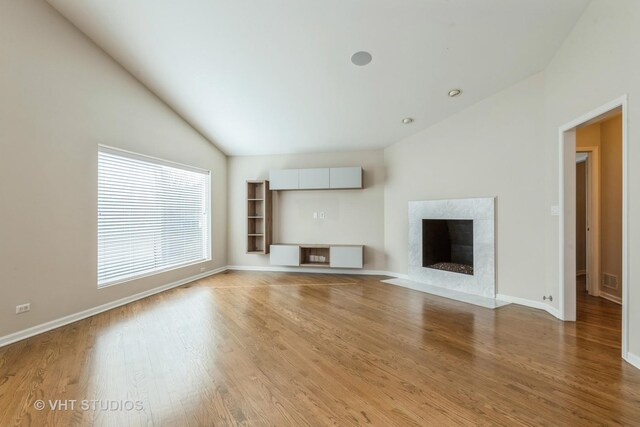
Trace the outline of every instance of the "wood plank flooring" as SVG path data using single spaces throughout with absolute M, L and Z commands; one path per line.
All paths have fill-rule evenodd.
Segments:
M 296 426 L 565 425 L 640 425 L 640 371 L 620 359 L 619 305 L 582 295 L 577 323 L 563 323 L 544 312 L 515 305 L 490 310 L 381 283 L 381 277 L 235 272 L 227 272 L 165 292 L 0 349 L 0 426 L 143 425 L 207 426 L 256 425 Z M 35 401 L 67 401 L 67 408 L 37 410 Z M 88 410 L 79 405 L 93 400 L 100 401 Z M 141 410 L 129 410 L 131 403 L 139 405 Z

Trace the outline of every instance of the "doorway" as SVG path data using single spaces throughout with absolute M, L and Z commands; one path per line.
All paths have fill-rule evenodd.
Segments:
M 560 128 L 560 261 L 561 271 L 559 295 L 561 318 L 566 321 L 576 321 L 577 315 L 578 297 L 581 303 L 591 298 L 600 305 L 612 304 L 612 312 L 621 311 L 621 341 L 622 357 L 627 359 L 628 329 L 628 265 L 627 232 L 628 217 L 627 204 L 627 113 L 625 96 L 599 108 Z M 608 132 L 617 124 L 619 142 L 617 150 L 611 151 L 608 143 L 606 157 L 604 151 L 606 142 L 603 132 L 605 121 Z M 618 189 L 613 189 L 603 175 L 605 166 L 617 173 Z M 615 243 L 611 237 L 617 233 L 619 239 Z M 611 212 L 618 205 L 617 217 Z M 617 154 L 617 169 L 612 160 Z M 584 235 L 579 233 L 584 226 Z M 582 206 L 585 212 L 579 212 Z
M 600 186 L 601 181 L 600 142 L 598 123 L 577 130 L 576 136 L 576 254 L 576 271 L 577 279 L 584 283 L 586 292 L 592 296 L 600 296 L 600 289 L 601 265 L 600 261 L 601 251 L 601 216 L 600 212 L 601 202 Z

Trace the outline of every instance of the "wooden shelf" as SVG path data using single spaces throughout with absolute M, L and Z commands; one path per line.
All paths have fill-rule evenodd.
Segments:
M 247 254 L 268 254 L 270 249 L 272 229 L 271 212 L 272 208 L 271 197 L 271 192 L 269 188 L 269 181 L 247 181 Z
M 329 268 L 330 266 L 331 265 L 327 262 L 323 263 L 301 263 L 300 266 L 303 267 L 314 267 Z

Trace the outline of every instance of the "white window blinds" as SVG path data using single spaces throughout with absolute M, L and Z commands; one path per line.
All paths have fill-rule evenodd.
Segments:
M 98 287 L 105 286 L 210 259 L 210 175 L 207 171 L 100 146 L 98 156 Z

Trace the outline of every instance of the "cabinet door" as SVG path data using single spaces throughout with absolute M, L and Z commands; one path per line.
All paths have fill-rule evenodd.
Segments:
M 333 189 L 362 188 L 362 167 L 344 167 L 340 168 L 330 168 L 330 188 Z
M 269 184 L 270 190 L 292 190 L 299 189 L 299 169 L 285 169 L 283 170 L 271 170 L 269 174 Z
M 299 266 L 300 260 L 300 250 L 299 246 L 291 245 L 270 245 L 270 265 L 291 266 Z
M 330 267 L 337 268 L 355 268 L 359 269 L 363 268 L 363 246 L 330 246 Z
M 299 169 L 299 189 L 328 189 L 330 184 L 330 172 L 329 168 L 314 168 L 310 169 Z

